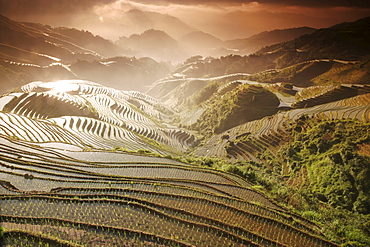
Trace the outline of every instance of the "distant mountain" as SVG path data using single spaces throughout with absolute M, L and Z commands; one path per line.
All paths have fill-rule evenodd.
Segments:
M 166 14 L 162 14 L 154 12 L 146 11 L 142 11 L 137 9 L 133 9 L 123 14 L 121 18 L 126 19 L 133 25 L 127 28 L 134 28 L 133 32 L 140 33 L 150 29 L 162 30 L 174 38 L 178 38 L 182 36 L 191 32 L 196 31 L 196 29 L 190 26 L 179 19 L 173 16 Z
M 37 57 L 37 61 L 44 65 L 48 64 L 52 60 L 56 60 L 49 57 L 41 55 L 46 52 L 48 56 L 52 56 L 64 60 L 73 60 L 77 57 L 83 58 L 92 57 L 98 57 L 98 54 L 95 52 L 76 45 L 71 42 L 64 36 L 52 30 L 52 27 L 39 24 L 30 24 L 17 22 L 0 15 L 0 42 L 2 46 L 9 45 L 1 54 L 1 58 L 5 58 L 8 56 L 12 56 L 12 60 L 15 59 L 18 61 L 25 61 L 29 58 L 34 61 Z
M 33 80 L 49 80 L 75 78 L 75 75 L 65 66 L 60 62 L 73 61 L 80 59 L 97 59 L 100 57 L 97 53 L 74 44 L 66 40 L 66 37 L 55 32 L 47 26 L 38 25 L 30 25 L 14 21 L 0 15 L 0 91 L 3 92 L 13 89 Z
M 156 80 L 161 78 L 169 73 L 171 68 L 167 63 L 160 63 L 148 57 L 139 58 L 131 57 L 121 57 L 114 57 L 105 59 L 89 61 L 83 60 L 78 60 L 70 65 L 71 70 L 78 75 L 78 78 L 83 78 L 83 79 L 106 84 L 121 90 L 132 90 L 144 92 L 148 86 Z
M 179 42 L 190 48 L 193 54 L 208 55 L 210 51 L 211 50 L 219 47 L 223 45 L 223 41 L 216 37 L 210 34 L 200 31 L 195 31 L 185 35 L 179 39 Z
M 88 31 L 66 28 L 53 28 L 49 26 L 35 23 L 22 23 L 11 20 L 3 16 L 0 16 L 0 92 L 5 92 L 23 85 L 29 82 L 38 80 L 43 81 L 50 81 L 64 79 L 85 79 L 108 84 L 120 89 L 141 90 L 154 81 L 166 75 L 169 71 L 168 64 L 159 63 L 149 58 L 138 59 L 134 58 L 119 58 L 119 56 L 131 52 L 114 44 L 110 41 L 94 35 Z
M 176 106 L 183 103 L 194 94 L 213 83 L 219 83 L 241 79 L 257 72 L 274 68 L 275 64 L 264 57 L 254 56 L 249 56 L 230 55 L 218 58 L 195 56 L 188 59 L 183 63 L 179 64 L 171 73 L 170 75 L 157 81 L 151 85 L 146 93 L 167 102 L 169 104 Z
M 370 48 L 370 16 L 350 23 L 344 23 L 328 28 L 318 30 L 309 35 L 304 35 L 294 40 L 287 42 L 266 47 L 258 51 L 258 54 L 266 54 L 273 55 L 276 59 L 277 67 L 280 68 L 284 67 L 312 59 L 323 58 L 346 60 L 362 60 L 369 58 Z
M 308 27 L 297 27 L 299 28 L 294 28 L 279 30 L 267 31 L 242 39 L 228 40 L 224 41 L 210 34 L 200 31 L 195 31 L 185 35 L 178 39 L 180 43 L 189 48 L 192 55 L 197 55 L 217 57 L 226 56 L 231 54 L 238 55 L 248 55 L 253 53 L 266 46 L 288 41 L 292 40 L 303 35 L 313 33 L 316 29 Z
M 213 93 L 207 87 L 214 83 L 236 80 L 248 80 L 263 83 L 288 83 L 292 86 L 303 87 L 332 84 L 367 84 L 370 77 L 370 64 L 369 60 L 370 48 L 369 26 L 370 18 L 365 18 L 355 22 L 338 25 L 330 28 L 318 30 L 312 33 L 301 36 L 293 40 L 265 47 L 253 54 L 247 56 L 229 55 L 217 58 L 196 56 L 188 59 L 177 67 L 169 76 L 154 83 L 146 93 L 154 95 L 175 105 L 184 104 L 203 89 L 205 90 L 202 94 L 208 95 Z
M 303 35 L 313 33 L 316 29 L 308 27 L 297 27 L 299 28 L 282 29 L 278 29 L 270 31 L 266 31 L 249 37 L 244 39 L 240 39 L 230 40 L 224 42 L 223 47 L 229 50 L 224 51 L 228 54 L 231 49 L 235 54 L 243 55 L 247 55 L 253 53 L 257 51 L 263 47 L 275 44 L 292 40 Z
M 116 56 L 120 54 L 126 54 L 130 52 L 114 44 L 112 41 L 105 39 L 86 30 L 80 30 L 73 28 L 59 27 L 53 28 L 53 30 L 69 38 L 70 41 L 75 44 L 83 47 L 89 49 L 93 50 L 105 57 L 109 57 Z
M 355 83 L 364 84 L 370 75 L 369 63 L 370 45 L 370 18 L 364 18 L 351 23 L 344 23 L 328 28 L 318 30 L 310 34 L 303 35 L 293 40 L 287 41 L 262 48 L 258 51 L 248 56 L 225 56 L 221 58 L 207 59 L 208 60 L 200 59 L 186 63 L 179 67 L 176 73 L 191 77 L 218 76 L 223 73 L 228 74 L 244 72 L 244 73 L 254 74 L 248 77 L 251 80 L 256 80 L 262 82 L 290 82 L 297 86 L 305 86 L 327 82 L 334 83 Z
M 150 57 L 155 59 L 159 61 L 175 61 L 177 62 L 185 60 L 189 55 L 187 51 L 184 49 L 180 43 L 163 31 L 150 29 L 140 34 L 135 34 L 128 37 L 121 37 L 116 43 L 121 47 L 126 49 L 130 49 L 134 52 L 135 56 L 144 57 Z

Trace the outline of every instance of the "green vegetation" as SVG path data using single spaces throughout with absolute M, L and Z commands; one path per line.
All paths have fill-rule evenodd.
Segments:
M 0 243 L 2 243 L 4 239 L 3 238 L 4 233 L 4 229 L 1 225 L 0 227 Z
M 215 133 L 220 133 L 228 129 L 251 120 L 259 119 L 267 115 L 271 115 L 277 112 L 277 106 L 279 105 L 279 101 L 275 95 L 267 90 L 260 86 L 245 85 L 243 86 L 239 86 L 237 89 L 227 93 L 221 97 L 217 96 L 213 97 L 206 110 L 192 127 L 205 136 L 208 137 Z
M 368 145 L 370 141 L 370 134 L 369 132 L 370 124 L 352 120 L 342 121 L 327 121 L 320 123 L 304 132 L 302 126 L 297 126 L 295 131 L 303 131 L 296 133 L 294 140 L 280 149 L 279 154 L 284 163 L 289 163 L 291 170 L 291 175 L 294 179 L 302 169 L 307 170 L 307 186 L 303 181 L 300 186 L 311 191 L 313 195 L 322 201 L 335 208 L 346 209 L 350 211 L 366 214 L 370 214 L 370 184 L 368 179 L 370 175 L 369 158 L 358 153 L 359 148 L 363 145 Z
M 186 99 L 186 101 L 185 105 L 190 106 L 198 106 L 208 100 L 216 93 L 219 86 L 219 82 L 215 81 L 210 81 L 205 87 L 198 91 L 190 97 Z
M 339 243 L 344 246 L 368 246 L 370 242 L 369 214 L 370 204 L 370 185 L 369 181 L 370 173 L 370 160 L 369 151 L 370 141 L 369 124 L 356 120 L 340 120 L 319 122 L 307 118 L 303 118 L 290 127 L 294 138 L 279 148 L 276 157 L 267 152 L 259 156 L 260 162 L 245 161 L 229 165 L 228 171 L 244 177 L 249 181 L 255 184 L 255 188 L 267 192 L 269 196 L 291 208 L 304 217 L 318 223 L 323 227 L 324 234 L 332 241 Z M 287 169 L 288 173 L 284 175 L 283 169 Z

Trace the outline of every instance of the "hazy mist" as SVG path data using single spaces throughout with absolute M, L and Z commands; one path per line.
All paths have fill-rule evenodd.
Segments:
M 309 26 L 315 28 L 322 28 L 346 21 L 352 21 L 370 15 L 370 7 L 367 1 L 305 1 L 298 4 L 294 1 L 239 1 L 235 0 L 231 1 L 175 1 L 166 0 L 156 1 L 134 0 L 72 0 L 68 1 L 56 0 L 52 1 L 40 0 L 29 1 L 25 0 L 0 0 L 0 13 L 8 17 L 18 21 L 40 22 L 54 26 L 64 26 L 87 30 L 114 41 L 123 36 L 129 36 L 133 34 L 140 34 L 149 29 L 162 30 L 176 39 L 195 30 L 206 32 L 223 40 L 228 40 L 238 38 L 245 38 L 257 33 L 268 30 L 290 28 L 300 26 Z

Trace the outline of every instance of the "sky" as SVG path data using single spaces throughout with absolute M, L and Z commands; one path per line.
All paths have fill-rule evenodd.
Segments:
M 0 0 L 0 13 L 14 20 L 21 21 L 38 22 L 54 26 L 64 26 L 87 30 L 104 37 L 114 40 L 121 36 L 127 36 L 145 31 L 146 28 L 167 29 L 170 35 L 178 38 L 192 30 L 204 31 L 224 40 L 239 38 L 245 38 L 257 33 L 265 31 L 303 26 L 308 26 L 316 28 L 325 28 L 341 22 L 356 20 L 370 15 L 370 1 L 364 0 L 259 0 L 252 1 L 246 0 L 230 0 L 226 1 L 216 0 L 77 0 Z M 144 12 L 128 12 L 133 9 Z M 152 14 L 142 14 L 148 12 Z

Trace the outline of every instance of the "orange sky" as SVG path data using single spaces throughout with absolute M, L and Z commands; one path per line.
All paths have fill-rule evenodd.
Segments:
M 0 0 L 0 13 L 14 20 L 38 22 L 55 26 L 66 26 L 84 29 L 111 39 L 116 39 L 120 36 L 126 36 L 141 31 L 140 24 L 127 19 L 126 12 L 132 9 L 136 9 L 170 15 L 178 18 L 193 28 L 207 32 L 224 40 L 245 37 L 267 30 L 304 26 L 319 28 L 326 27 L 345 21 L 352 21 L 370 15 L 370 1 L 358 0 L 312 0 L 308 1 L 286 0 L 279 1 L 273 0 L 259 0 L 255 1 L 237 0 L 221 1 L 213 0 L 92 0 Z

